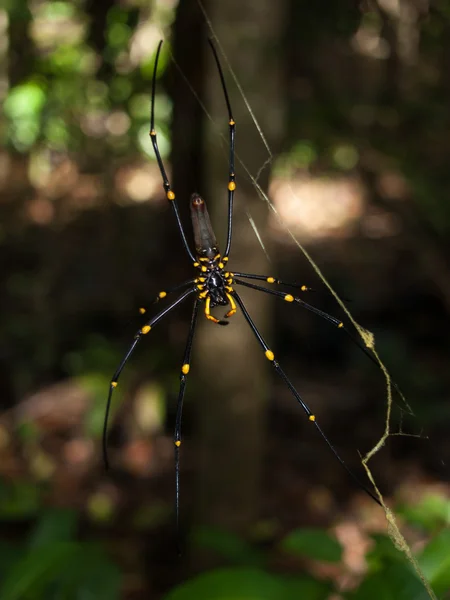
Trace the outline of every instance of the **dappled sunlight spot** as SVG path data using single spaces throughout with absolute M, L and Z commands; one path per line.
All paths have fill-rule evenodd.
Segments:
M 131 42 L 129 56 L 132 66 L 137 67 L 145 58 L 150 56 L 155 51 L 161 36 L 160 31 L 153 19 L 142 22 L 133 35 Z
M 90 464 L 96 451 L 93 441 L 88 439 L 77 438 L 67 442 L 64 446 L 64 457 L 67 463 L 68 463 L 72 466 L 81 466 Z
M 58 198 L 71 192 L 78 185 L 79 177 L 78 165 L 73 161 L 67 158 L 56 164 L 52 165 L 50 156 L 47 156 L 47 161 L 42 155 L 40 159 L 36 159 L 36 163 L 30 166 L 30 178 L 35 186 L 46 191 L 44 195 L 48 198 Z M 47 169 L 42 168 L 45 161 L 47 164 Z M 41 175 L 37 174 L 40 170 Z
M 356 522 L 352 521 L 343 521 L 334 527 L 334 532 L 343 549 L 343 562 L 346 568 L 347 573 L 343 577 L 341 581 L 341 589 L 351 589 L 356 583 L 355 576 L 362 576 L 367 572 L 367 568 L 366 556 L 368 551 L 373 544 L 367 532 L 364 532 Z
M 115 111 L 108 116 L 106 120 L 106 128 L 111 135 L 118 136 L 126 134 L 129 129 L 131 122 L 130 117 L 123 111 Z
M 34 17 L 31 23 L 31 36 L 36 45 L 39 49 L 48 51 L 62 45 L 76 45 L 81 43 L 85 35 L 87 24 L 86 20 L 82 20 L 81 15 L 76 15 L 76 8 L 67 3 L 65 13 L 61 11 L 60 4 L 59 9 L 53 10 L 51 2 L 42 2 L 34 5 Z
M 54 384 L 43 388 L 20 403 L 17 407 L 16 422 L 32 422 L 38 426 L 41 431 L 53 432 L 66 430 L 71 427 L 78 426 L 84 416 L 89 405 L 89 395 L 75 380 L 68 380 L 63 382 Z
M 356 224 L 363 214 L 365 206 L 364 190 L 361 184 L 356 178 L 346 177 L 326 177 L 317 178 L 304 176 L 293 179 L 275 179 L 270 185 L 270 195 L 277 210 L 284 223 L 292 230 L 294 234 L 310 240 L 331 237 L 341 238 L 350 236 Z M 281 238 L 285 239 L 285 232 L 280 227 L 275 217 L 271 217 L 271 225 Z
M 93 521 L 100 522 L 107 522 L 113 518 L 120 500 L 120 495 L 117 487 L 110 483 L 101 484 L 101 487 L 88 498 L 86 507 L 88 515 Z
M 73 204 L 79 209 L 86 209 L 99 205 L 99 199 L 103 197 L 104 191 L 103 183 L 97 175 L 83 175 L 78 178 L 77 186 L 72 191 L 72 196 Z
M 151 440 L 137 439 L 128 444 L 126 448 L 123 450 L 122 463 L 130 472 L 137 476 L 147 475 L 153 470 L 154 462 L 154 449 Z
M 47 225 L 53 220 L 54 216 L 54 208 L 52 204 L 49 200 L 45 198 L 41 198 L 37 197 L 29 202 L 27 209 L 27 213 L 29 220 L 39 225 Z
M 142 202 L 150 200 L 157 200 L 162 198 L 161 187 L 161 178 L 157 166 L 152 164 L 142 164 L 122 167 L 117 170 L 115 184 L 120 195 L 129 199 L 135 202 Z
M 95 138 L 100 138 L 104 136 L 107 132 L 107 128 L 106 123 L 108 114 L 104 111 L 98 110 L 92 110 L 81 117 L 80 122 L 80 128 L 87 136 Z
M 153 434 L 162 431 L 165 419 L 165 395 L 163 389 L 159 386 L 155 384 L 147 384 L 139 389 L 135 397 L 134 410 L 135 419 L 140 430 L 149 434 Z
M 407 199 L 411 192 L 408 182 L 402 173 L 394 171 L 383 171 L 379 176 L 377 182 L 377 189 L 382 196 L 390 199 L 401 200 Z
M 39 480 L 48 480 L 53 476 L 56 470 L 56 462 L 52 456 L 39 448 L 33 448 L 33 449 L 28 458 L 29 462 L 29 468 L 32 475 Z

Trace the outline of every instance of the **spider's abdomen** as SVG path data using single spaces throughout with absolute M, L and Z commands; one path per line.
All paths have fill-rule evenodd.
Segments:
M 191 195 L 190 208 L 191 206 L 191 217 L 193 226 L 195 246 L 198 257 L 205 257 L 212 260 L 218 253 L 218 248 L 216 238 L 211 223 L 205 201 L 199 194 L 195 193 Z

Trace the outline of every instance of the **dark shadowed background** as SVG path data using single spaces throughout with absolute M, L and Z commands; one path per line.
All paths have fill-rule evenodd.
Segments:
M 231 564 L 311 579 L 326 584 L 324 595 L 286 592 L 283 598 L 351 598 L 368 569 L 364 559 L 372 534 L 386 535 L 384 512 L 349 479 L 264 356 L 240 314 L 223 329 L 199 317 L 184 411 L 181 489 L 181 540 L 184 555 L 178 558 L 174 516 L 173 431 L 180 370 L 192 305 L 189 300 L 160 322 L 141 343 L 121 376 L 110 421 L 110 471 L 102 467 L 101 436 L 109 381 L 142 321 L 138 307 L 150 308 L 157 293 L 193 274 L 164 191 L 148 135 L 151 81 L 157 43 L 164 38 L 157 83 L 156 120 L 159 143 L 191 242 L 188 201 L 194 190 L 206 199 L 222 250 L 226 236 L 228 116 L 218 74 L 206 39 L 215 37 L 236 121 L 237 187 L 230 269 L 270 275 L 314 288 L 303 299 L 350 324 L 293 239 L 305 247 L 360 324 L 375 333 L 376 349 L 413 408 L 414 418 L 394 407 L 390 428 L 392 435 L 370 464 L 383 497 L 403 518 L 422 502 L 439 520 L 406 533 L 416 551 L 448 521 L 450 312 L 449 243 L 450 219 L 450 4 L 447 0 L 351 1 L 240 0 L 71 1 L 9 0 L 0 11 L 0 96 L 2 101 L 0 167 L 0 580 L 0 598 L 170 598 L 214 598 L 223 581 L 205 583 L 204 592 L 178 592 L 177 586 L 198 573 Z M 386 381 L 380 370 L 339 329 L 299 307 L 245 288 L 241 297 L 285 370 L 346 462 L 364 479 L 360 457 L 372 448 L 384 432 L 387 403 Z M 332 532 L 346 551 L 335 570 L 287 555 L 279 541 L 304 528 Z M 246 596 L 240 583 L 224 598 L 282 598 L 263 582 L 261 595 Z M 273 204 L 270 208 L 257 189 L 255 180 Z M 251 552 L 264 554 L 264 569 Z

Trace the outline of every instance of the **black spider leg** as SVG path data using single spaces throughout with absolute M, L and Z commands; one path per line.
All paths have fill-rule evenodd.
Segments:
M 228 227 L 226 248 L 223 257 L 223 259 L 227 260 L 230 252 L 232 235 L 232 220 L 233 210 L 234 192 L 236 188 L 235 177 L 235 133 L 236 125 L 232 113 L 231 106 L 223 72 L 216 49 L 211 39 L 208 39 L 209 43 L 211 47 L 219 74 L 228 112 L 229 120 L 229 170 L 228 193 Z
M 180 511 L 180 458 L 181 432 L 182 414 L 184 397 L 188 374 L 190 370 L 190 360 L 195 329 L 198 315 L 198 310 L 200 301 L 197 297 L 194 304 L 188 336 L 182 365 L 180 375 L 180 386 L 178 398 L 174 436 L 175 456 L 175 501 L 176 521 L 177 539 L 180 539 L 179 533 Z
M 120 375 L 124 367 L 128 361 L 141 338 L 149 332 L 154 325 L 162 319 L 173 309 L 177 306 L 190 295 L 196 291 L 197 291 L 195 287 L 186 291 L 172 303 L 147 322 L 136 334 L 132 343 L 115 372 L 111 381 L 107 402 L 104 421 L 102 442 L 103 450 L 103 457 L 106 470 L 109 468 L 109 464 L 107 450 L 107 439 L 108 421 L 110 409 L 113 390 L 117 387 Z
M 163 182 L 163 186 L 168 200 L 169 200 L 176 218 L 177 224 L 182 240 L 184 247 L 192 262 L 195 262 L 195 257 L 189 247 L 183 226 L 181 220 L 175 194 L 172 190 L 165 170 L 158 146 L 157 139 L 157 135 L 154 124 L 155 95 L 156 87 L 156 75 L 160 52 L 164 40 L 161 40 L 158 46 L 155 60 L 152 83 L 151 106 L 150 131 L 150 135 L 154 151 Z
M 164 299 L 169 295 L 176 291 L 182 290 L 184 288 L 195 283 L 197 281 L 194 279 L 190 279 L 179 284 L 175 286 L 170 287 L 160 291 L 150 304 L 152 305 L 157 304 L 160 300 Z M 147 308 L 141 307 L 140 306 L 139 311 L 141 314 L 145 314 L 147 312 Z
M 275 358 L 274 353 L 271 351 L 252 320 L 237 292 L 233 291 L 232 293 L 241 309 L 245 318 L 251 329 L 265 353 L 266 358 L 270 361 L 275 370 L 287 386 L 295 398 L 299 403 L 308 417 L 309 421 L 313 423 L 324 441 L 342 466 L 359 487 L 364 491 L 376 502 L 381 506 L 381 504 L 377 497 L 366 487 L 346 464 L 319 425 L 315 416 L 295 388 Z
M 323 311 L 307 303 L 300 298 L 295 296 L 239 280 L 235 280 L 234 283 L 280 297 L 289 302 L 295 302 L 307 310 L 317 315 L 345 333 L 355 346 L 357 346 L 378 369 L 383 372 L 379 363 L 366 346 L 364 346 L 354 334 L 346 327 L 342 321 Z M 250 279 L 256 279 L 287 286 L 288 287 L 297 287 L 297 284 L 287 283 L 277 279 L 270 277 L 233 272 L 233 276 L 246 277 Z M 391 377 L 388 373 L 390 383 L 396 391 L 403 402 L 401 406 L 394 400 L 397 406 L 409 414 L 414 415 L 411 409 L 405 401 L 404 396 L 396 382 Z M 306 286 L 300 286 L 303 291 L 312 291 Z

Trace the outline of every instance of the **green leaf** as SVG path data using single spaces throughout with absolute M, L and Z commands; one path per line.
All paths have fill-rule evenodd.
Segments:
M 432 530 L 443 525 L 450 523 L 450 500 L 439 494 L 429 494 L 422 499 L 418 504 L 404 506 L 397 512 L 405 517 L 408 521 L 421 526 L 428 530 Z
M 351 600 L 429 600 L 429 597 L 423 584 L 408 565 L 397 563 L 386 567 L 365 579 L 358 590 L 349 596 Z
M 192 541 L 194 545 L 213 550 L 232 563 L 237 565 L 254 566 L 262 566 L 264 561 L 263 555 L 248 543 L 232 533 L 210 527 L 208 528 L 204 527 L 196 529 L 192 536 Z
M 33 591 L 34 597 L 39 597 L 35 593 L 38 589 L 42 589 L 45 584 L 53 579 L 63 568 L 70 569 L 78 546 L 74 543 L 61 542 L 52 544 L 46 547 L 40 548 L 27 554 L 13 566 L 10 570 L 0 589 L 0 598 L 3 600 L 21 600 Z
M 58 542 L 69 541 L 73 539 L 77 523 L 77 515 L 74 511 L 59 509 L 52 509 L 43 513 L 36 526 L 34 531 L 31 536 L 29 545 L 32 550 L 49 544 L 53 542 Z
M 324 531 L 319 529 L 299 529 L 292 532 L 282 540 L 280 547 L 285 551 L 305 557 L 330 562 L 340 562 L 342 555 L 342 548 L 338 541 Z
M 321 583 L 308 578 L 301 578 L 293 580 L 269 574 L 259 569 L 233 568 L 224 568 L 200 575 L 174 589 L 163 600 L 299 600 L 304 597 L 310 600 L 324 600 L 329 596 L 330 588 Z
M 450 529 L 444 529 L 435 537 L 430 541 L 423 551 L 419 559 L 419 563 L 425 575 L 429 581 L 433 589 L 438 596 L 449 590 L 450 590 Z

